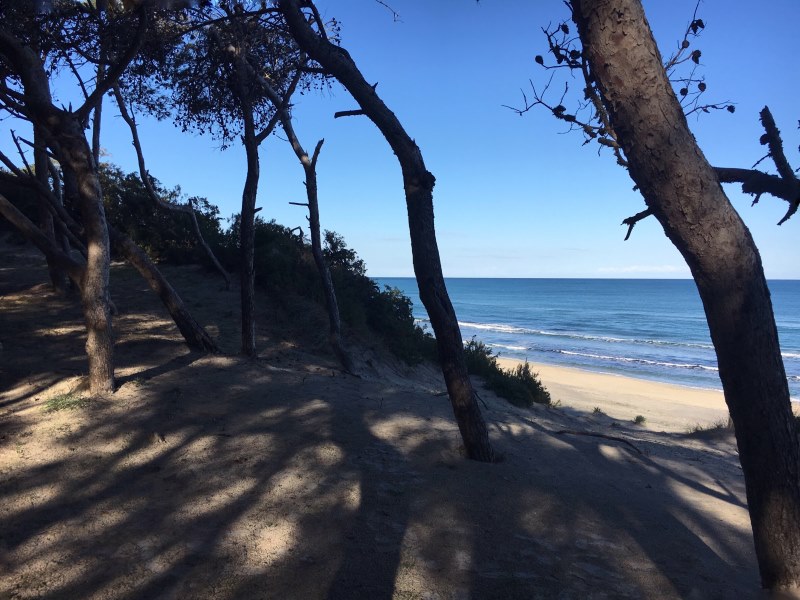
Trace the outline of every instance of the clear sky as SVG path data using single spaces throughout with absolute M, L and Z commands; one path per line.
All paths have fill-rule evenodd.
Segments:
M 501 105 L 518 105 L 529 78 L 541 85 L 548 76 L 532 59 L 547 48 L 540 28 L 567 16 L 561 0 L 390 0 L 403 20 L 394 23 L 391 13 L 373 0 L 317 1 L 323 15 L 341 20 L 343 45 L 420 146 L 428 167 L 438 180 L 434 192 L 437 232 L 446 277 L 688 277 L 688 270 L 653 218 L 639 224 L 627 243 L 621 220 L 645 208 L 626 173 L 606 151 L 598 156 L 597 145 L 582 146 L 579 134 L 570 134 L 542 108 L 521 117 Z M 716 166 L 751 167 L 766 151 L 760 144 L 759 109 L 768 104 L 783 134 L 789 161 L 799 167 L 798 132 L 800 85 L 796 64 L 796 27 L 800 19 L 799 0 L 703 0 L 697 14 L 708 26 L 698 42 L 710 101 L 734 101 L 737 109 L 689 119 L 706 157 Z M 371 276 L 413 275 L 401 175 L 396 159 L 376 129 L 364 116 L 333 120 L 333 112 L 357 107 L 346 91 L 337 85 L 330 93 L 299 96 L 294 111 L 300 141 L 310 150 L 321 136 L 326 140 L 318 165 L 322 227 L 340 232 L 365 260 Z M 168 186 L 180 184 L 186 194 L 206 196 L 226 216 L 238 212 L 245 169 L 240 146 L 221 152 L 213 139 L 180 133 L 170 122 L 144 121 L 140 131 L 151 173 Z M 756 238 L 768 277 L 800 279 L 799 216 L 780 227 L 775 225 L 787 208 L 786 202 L 765 196 L 756 207 L 732 185 L 725 188 Z M 262 146 L 261 216 L 289 226 L 306 225 L 304 209 L 287 204 L 304 198 L 301 168 L 286 141 L 275 136 Z M 695 0 L 645 0 L 645 8 L 663 54 L 670 54 L 692 16 Z M 127 131 L 109 101 L 105 114 L 103 145 L 111 161 L 130 171 L 137 167 Z

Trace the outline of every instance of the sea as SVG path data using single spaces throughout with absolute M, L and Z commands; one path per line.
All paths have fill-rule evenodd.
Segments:
M 716 359 L 698 292 L 692 280 L 449 278 L 446 282 L 465 342 L 474 337 L 483 342 L 499 356 L 620 375 L 699 388 L 721 389 Z M 791 398 L 800 402 L 800 280 L 775 280 L 769 283 Z M 414 278 L 376 278 L 379 285 L 399 288 L 413 302 L 413 313 L 419 324 L 431 331 L 428 316 L 419 298 Z

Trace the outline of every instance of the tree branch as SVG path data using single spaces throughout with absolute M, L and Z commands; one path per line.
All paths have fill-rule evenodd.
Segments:
M 354 110 L 340 111 L 334 113 L 334 118 L 338 118 L 350 116 L 362 116 L 366 114 L 363 110 L 359 109 Z
M 82 277 L 85 267 L 74 259 L 58 249 L 46 235 L 10 202 L 4 195 L 0 194 L 0 214 L 4 217 L 22 233 L 24 237 L 34 244 L 41 252 L 65 271 L 73 282 L 80 288 Z
M 624 241 L 627 241 L 630 237 L 634 227 L 638 222 L 652 215 L 654 213 L 649 208 L 636 214 L 623 220 L 621 225 L 627 225 L 628 229 Z
M 97 81 L 95 88 L 80 108 L 75 113 L 77 118 L 84 122 L 88 122 L 88 115 L 102 99 L 103 95 L 113 87 L 135 56 L 140 47 L 147 29 L 148 19 L 143 4 L 139 9 L 139 20 L 135 36 L 133 40 L 123 55 L 107 72 L 105 78 L 101 81 Z
M 778 129 L 767 105 L 760 111 L 760 119 L 765 130 L 765 135 L 762 139 L 762 143 L 766 142 L 772 158 L 781 177 L 787 180 L 798 180 L 795 176 L 794 171 L 790 165 L 784 153 L 782 140 Z

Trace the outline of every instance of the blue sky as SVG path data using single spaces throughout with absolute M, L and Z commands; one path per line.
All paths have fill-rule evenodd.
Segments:
M 627 243 L 621 220 L 645 208 L 628 177 L 607 151 L 598 156 L 596 145 L 582 146 L 580 135 L 570 134 L 543 109 L 519 116 L 501 105 L 521 103 L 520 88 L 527 88 L 529 78 L 542 85 L 548 75 L 532 60 L 547 47 L 539 28 L 566 16 L 562 1 L 486 0 L 391 0 L 403 20 L 394 22 L 390 13 L 372 0 L 318 1 L 324 16 L 336 16 L 342 24 L 342 42 L 417 143 L 437 183 L 434 193 L 437 231 L 446 277 L 688 277 L 688 270 L 653 218 L 639 224 Z M 783 133 L 790 162 L 800 167 L 797 99 L 800 95 L 794 54 L 800 5 L 796 0 L 764 0 L 756 9 L 751 1 L 704 0 L 698 13 L 708 27 L 698 42 L 710 100 L 735 101 L 736 113 L 720 112 L 689 121 L 709 161 L 718 166 L 749 167 L 763 155 L 758 111 L 768 103 Z M 326 140 L 318 165 L 322 226 L 340 232 L 365 260 L 371 276 L 412 276 L 406 213 L 399 167 L 387 144 L 365 116 L 333 120 L 333 112 L 357 107 L 345 90 L 336 85 L 330 93 L 299 96 L 295 108 L 296 127 L 302 143 L 310 150 L 321 136 Z M 227 216 L 238 211 L 244 174 L 243 152 L 236 145 L 222 153 L 214 139 L 181 133 L 169 123 L 142 119 L 141 134 L 150 172 L 168 186 L 181 185 L 186 194 L 206 196 Z M 787 209 L 785 202 L 766 197 L 755 207 L 731 185 L 725 189 L 755 236 L 768 277 L 800 279 L 796 217 L 779 228 L 775 224 Z M 287 142 L 275 136 L 262 146 L 261 215 L 289 226 L 306 225 L 303 209 L 287 203 L 303 200 L 302 171 Z M 647 0 L 643 3 L 663 54 L 671 53 L 690 19 L 696 2 Z M 105 113 L 103 144 L 109 160 L 130 171 L 137 167 L 127 131 L 110 102 Z M 65 98 L 72 93 L 66 87 L 55 92 Z

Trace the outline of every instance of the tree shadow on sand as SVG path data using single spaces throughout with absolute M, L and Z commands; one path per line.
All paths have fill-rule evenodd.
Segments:
M 166 334 L 144 343 L 130 332 L 121 336 L 119 356 L 125 370 L 118 393 L 74 412 L 46 413 L 26 395 L 1 417 L 7 427 L 0 454 L 0 596 L 24 598 L 220 598 L 744 598 L 756 596 L 758 582 L 741 476 L 734 453 L 685 445 L 673 436 L 651 433 L 635 442 L 641 455 L 612 440 L 556 434 L 558 428 L 584 426 L 589 422 L 545 408 L 523 411 L 485 394 L 493 444 L 505 460 L 495 465 L 464 460 L 449 402 L 417 379 L 356 378 L 337 374 L 332 360 L 287 352 L 271 362 L 188 354 Z M 58 354 L 46 366 L 55 372 L 72 359 Z

